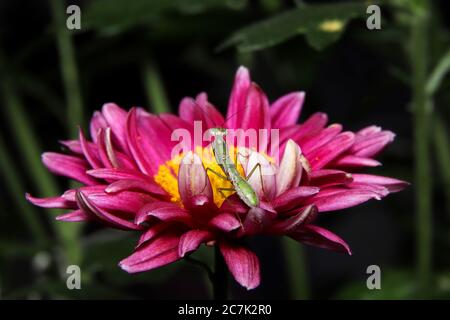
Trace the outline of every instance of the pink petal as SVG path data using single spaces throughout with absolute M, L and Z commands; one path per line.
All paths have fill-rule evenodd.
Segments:
M 252 83 L 249 89 L 246 103 L 232 118 L 236 118 L 237 127 L 228 127 L 235 130 L 228 131 L 227 138 L 228 143 L 235 145 L 234 140 L 238 146 L 245 147 L 267 153 L 267 148 L 269 140 L 270 126 L 270 119 L 268 99 L 264 93 L 257 85 Z M 259 129 L 265 129 L 264 133 L 260 133 Z
M 270 228 L 270 232 L 278 234 L 285 234 L 293 232 L 298 229 L 301 225 L 310 223 L 312 221 L 317 217 L 318 210 L 314 205 L 310 205 L 302 209 L 294 215 L 289 217 L 286 219 L 275 222 Z
M 239 236 L 246 235 L 252 235 L 262 233 L 266 228 L 272 224 L 272 222 L 276 216 L 276 213 L 266 211 L 261 208 L 257 207 L 252 207 L 248 212 L 242 224 L 242 228 L 239 233 Z
M 279 212 L 288 210 L 298 206 L 306 199 L 318 193 L 320 189 L 318 187 L 310 186 L 300 186 L 288 190 L 283 193 L 276 198 L 272 203 L 274 208 Z
M 317 195 L 310 198 L 305 201 L 306 204 L 315 204 L 318 208 L 320 212 L 324 212 L 338 210 L 347 208 L 355 206 L 365 202 L 371 199 L 380 199 L 380 195 L 375 192 L 367 190 L 349 189 L 336 189 L 334 190 L 327 190 L 322 191 Z
M 354 134 L 351 132 L 345 132 L 338 135 L 334 138 L 326 145 L 314 151 L 310 154 L 307 154 L 306 156 L 314 170 L 320 169 L 326 166 L 330 162 L 349 149 L 353 145 L 354 141 Z
M 258 258 L 255 253 L 244 247 L 221 241 L 219 244 L 222 254 L 229 270 L 237 282 L 248 290 L 256 288 L 260 282 L 260 270 Z
M 305 137 L 302 141 L 302 149 L 305 154 L 308 154 L 330 142 L 334 137 L 342 131 L 342 126 L 339 124 L 332 124 L 318 133 L 314 135 Z
M 69 201 L 63 197 L 57 197 L 37 198 L 33 197 L 28 193 L 27 192 L 25 196 L 28 201 L 37 206 L 44 208 L 76 208 L 76 204 L 73 202 Z
M 301 227 L 301 228 L 290 235 L 292 238 L 302 243 L 334 251 L 345 253 L 351 255 L 352 253 L 347 243 L 335 234 L 323 228 L 313 225 L 309 224 Z
M 137 214 L 135 220 L 135 224 L 141 224 L 146 221 L 151 217 L 155 217 L 160 220 L 168 222 L 171 221 L 177 221 L 185 223 L 190 223 L 191 217 L 188 212 L 184 209 L 173 203 L 167 202 L 151 202 L 141 208 Z
M 250 151 L 249 157 L 244 169 L 246 176 L 250 174 L 252 170 L 254 170 L 252 174 L 247 181 L 249 183 L 260 198 L 271 199 L 275 196 L 276 192 L 276 173 L 274 168 L 267 158 L 255 151 Z
M 84 195 L 82 191 L 77 191 L 76 196 L 77 202 L 79 207 L 86 213 L 88 213 L 95 217 L 100 221 L 111 226 L 119 229 L 128 230 L 140 230 L 141 227 L 133 223 L 113 215 L 103 209 L 95 205 L 90 201 L 86 195 Z
M 250 87 L 251 82 L 249 72 L 247 68 L 240 66 L 236 74 L 232 90 L 228 107 L 227 118 L 227 123 L 226 127 L 231 128 L 240 128 L 240 123 L 235 115 L 239 112 L 246 107 L 248 91 Z
M 105 192 L 105 186 L 101 185 L 94 188 L 88 187 L 81 187 L 80 189 L 87 198 L 96 206 L 108 211 L 119 211 L 124 214 L 127 213 L 129 217 L 134 217 L 136 213 L 141 208 L 147 203 L 155 200 L 154 198 L 147 194 L 131 191 L 123 191 L 119 193 L 115 194 L 109 194 Z M 63 197 L 67 198 L 67 193 Z
M 334 161 L 328 166 L 335 168 L 351 168 L 370 167 L 374 167 L 381 166 L 381 163 L 373 159 L 350 155 L 345 155 L 343 156 L 338 158 Z
M 158 223 L 156 224 L 151 226 L 145 231 L 143 233 L 140 237 L 138 241 L 138 243 L 135 248 L 137 249 L 138 248 L 149 241 L 153 239 L 169 228 L 173 227 L 173 225 L 169 223 Z
M 304 92 L 293 92 L 282 97 L 277 100 L 271 105 L 270 110 L 271 119 L 273 128 L 277 128 L 284 127 L 296 124 L 299 117 L 304 100 L 305 94 Z
M 97 169 L 87 171 L 87 174 L 91 176 L 99 179 L 112 180 L 120 180 L 124 179 L 133 180 L 151 181 L 149 176 L 143 174 L 138 171 L 131 170 L 122 168 L 103 168 Z
M 329 169 L 324 169 L 322 170 L 313 171 L 310 176 L 310 185 L 317 186 L 324 188 L 330 186 L 345 184 L 349 183 L 353 181 L 352 175 L 344 171 Z
M 301 144 L 309 137 L 316 135 L 323 130 L 326 125 L 328 121 L 328 117 L 325 113 L 317 112 L 312 115 L 303 123 L 299 127 L 299 128 L 290 138 L 300 144 Z
M 115 104 L 113 103 L 105 103 L 102 108 L 102 113 L 109 127 L 111 128 L 114 139 L 117 143 L 121 150 L 126 153 L 128 152 L 128 146 L 126 138 L 126 126 L 127 112 Z
M 101 112 L 97 111 L 95 111 L 91 120 L 90 125 L 90 133 L 92 141 L 95 143 L 97 142 L 98 133 L 99 129 L 106 128 L 108 125 L 106 120 Z
M 366 157 L 370 158 L 376 155 L 385 148 L 387 144 L 391 143 L 395 139 L 395 134 L 390 131 L 386 131 L 372 132 L 369 130 L 361 131 L 364 133 L 357 133 L 355 143 L 352 147 L 349 152 L 354 155 L 362 157 Z
M 179 242 L 178 251 L 178 256 L 183 257 L 189 252 L 197 250 L 199 246 L 203 243 L 208 241 L 212 239 L 213 235 L 209 231 L 199 230 L 190 230 L 182 235 Z
M 78 181 L 84 184 L 90 185 L 97 184 L 97 181 L 86 174 L 86 171 L 88 167 L 88 163 L 84 160 L 77 157 L 66 155 L 61 154 L 57 153 L 47 152 L 42 155 L 42 160 L 44 164 L 51 172 L 55 174 L 64 176 Z
M 139 168 L 144 173 L 152 176 L 158 171 L 159 165 L 170 159 L 171 140 L 170 139 L 171 135 L 169 130 L 158 117 L 152 116 L 140 109 L 133 108 L 128 114 L 127 125 L 127 134 L 129 145 L 129 149 Z
M 69 150 L 70 152 L 75 154 L 76 155 L 83 155 L 83 153 L 80 142 L 79 140 L 60 140 L 59 143 L 61 144 Z M 95 145 L 91 143 L 89 143 L 92 145 Z
M 127 179 L 119 180 L 112 183 L 106 187 L 105 192 L 108 193 L 118 193 L 124 191 L 135 191 L 140 192 L 149 193 L 153 195 L 167 195 L 165 191 L 161 189 L 159 185 L 152 183 L 148 181 L 137 180 Z
M 224 212 L 217 215 L 209 221 L 209 225 L 214 228 L 216 228 L 223 231 L 228 232 L 238 229 L 241 225 L 241 223 L 238 219 L 236 215 L 236 214 Z
M 289 140 L 287 144 L 277 173 L 276 180 L 276 194 L 278 195 L 282 193 L 291 188 L 296 187 L 299 185 L 302 174 L 303 169 L 302 164 L 300 158 L 302 152 L 300 148 L 293 140 Z
M 79 132 L 79 139 L 82 152 L 84 156 L 92 168 L 98 168 L 103 166 L 98 156 L 98 148 L 94 149 L 93 145 L 90 144 L 85 138 L 81 129 L 80 127 Z
M 130 273 L 133 273 L 151 270 L 173 262 L 179 259 L 178 252 L 178 246 L 180 235 L 176 232 L 168 232 L 158 236 L 152 241 L 147 242 L 147 243 L 137 248 L 135 252 L 130 256 L 121 261 L 119 265 L 122 269 Z
M 92 219 L 82 210 L 80 208 L 79 210 L 75 210 L 65 214 L 59 215 L 56 218 L 56 220 L 60 221 L 71 222 L 78 222 L 90 220 Z
M 242 213 L 240 214 L 245 213 L 248 211 L 248 207 L 242 202 L 237 194 L 230 195 L 223 203 L 220 209 L 221 212 L 225 212 Z
M 179 108 L 179 112 L 180 118 L 188 122 L 188 123 L 192 123 L 195 121 L 201 121 L 205 127 L 203 128 L 206 129 L 219 126 L 223 126 L 224 120 L 221 114 L 210 104 L 208 102 L 201 99 L 197 101 L 191 98 L 187 97 L 181 101 Z
M 199 195 L 205 196 L 209 202 L 213 202 L 213 193 L 211 185 L 205 169 L 199 156 L 191 152 L 190 152 L 184 156 L 179 167 L 178 180 L 178 187 L 181 199 L 185 205 L 191 203 L 193 198 Z
M 375 175 L 365 174 L 352 174 L 355 183 L 374 185 L 379 185 L 383 186 L 387 188 L 389 192 L 398 192 L 402 190 L 407 187 L 409 183 L 404 181 L 393 178 Z

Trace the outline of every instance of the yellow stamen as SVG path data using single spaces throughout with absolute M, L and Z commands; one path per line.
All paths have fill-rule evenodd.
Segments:
M 183 207 L 178 188 L 178 172 L 181 161 L 185 154 L 181 154 L 159 166 L 158 172 L 154 177 L 156 183 L 157 183 L 171 196 L 170 201 L 174 202 Z M 219 207 L 222 205 L 226 198 L 234 193 L 233 191 L 219 191 L 220 188 L 233 188 L 231 182 L 223 179 L 209 169 L 207 173 L 212 187 L 214 200 L 215 204 Z M 224 176 L 225 174 L 217 163 L 212 150 L 211 147 L 201 148 L 203 147 L 196 147 L 195 152 L 201 159 L 205 170 L 208 168 Z M 237 168 L 241 176 L 245 176 L 243 166 L 238 162 Z M 236 150 L 234 147 L 230 147 L 230 156 L 233 161 Z

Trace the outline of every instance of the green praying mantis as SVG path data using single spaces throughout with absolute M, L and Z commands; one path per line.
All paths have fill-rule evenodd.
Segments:
M 228 146 L 224 138 L 227 133 L 227 129 L 218 127 L 210 129 L 210 132 L 214 139 L 212 143 L 212 148 L 216 161 L 225 174 L 225 176 L 217 172 L 210 168 L 207 168 L 206 171 L 209 171 L 222 178 L 231 182 L 234 188 L 219 188 L 219 192 L 228 191 L 235 191 L 241 200 L 250 207 L 258 207 L 260 202 L 257 194 L 247 181 L 258 167 L 260 171 L 261 184 L 262 183 L 261 170 L 261 166 L 259 163 L 255 165 L 247 176 L 246 178 L 242 177 L 237 169 L 237 161 L 232 163 L 231 157 L 230 159 Z
M 249 157 L 238 153 L 237 149 L 234 153 L 235 155 L 235 162 L 232 161 L 229 154 L 229 149 L 225 138 L 228 132 L 227 129 L 222 127 L 222 126 L 211 128 L 208 131 L 214 139 L 211 144 L 214 156 L 217 163 L 225 174 L 224 175 L 210 168 L 206 168 L 207 172 L 211 172 L 224 180 L 231 182 L 233 188 L 219 188 L 218 191 L 226 198 L 223 191 L 231 192 L 235 191 L 241 200 L 250 207 L 258 207 L 260 203 L 260 200 L 256 192 L 249 183 L 248 181 L 257 169 L 259 170 L 259 176 L 263 192 L 264 192 L 264 185 L 262 175 L 261 164 L 257 163 L 250 171 L 246 177 L 241 176 L 237 168 L 237 155 L 240 154 L 242 156 Z M 238 113 L 245 110 L 245 109 L 240 110 L 233 114 L 224 121 L 225 122 Z

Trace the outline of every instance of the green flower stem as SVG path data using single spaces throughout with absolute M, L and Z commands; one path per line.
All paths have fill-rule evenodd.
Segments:
M 418 291 L 421 296 L 426 296 L 430 289 L 432 257 L 432 206 L 431 197 L 432 191 L 430 161 L 430 127 L 431 105 L 426 90 L 428 62 L 428 58 L 427 41 L 428 37 L 427 30 L 429 15 L 427 8 L 423 8 L 415 13 L 411 22 L 411 45 L 410 49 L 413 83 L 413 117 L 415 156 L 415 177 L 417 221 L 417 261 Z
M 291 285 L 290 290 L 290 294 L 292 299 L 300 300 L 301 299 L 309 299 L 309 291 L 307 279 L 307 274 L 305 262 L 305 256 L 303 247 L 299 245 L 296 241 L 286 237 L 282 237 L 282 244 L 288 270 L 288 277 Z
M 170 105 L 167 98 L 162 80 L 159 74 L 158 70 L 156 66 L 150 58 L 145 58 L 142 63 L 142 73 L 145 92 L 149 106 L 154 113 L 170 112 Z
M 64 88 L 67 107 L 67 119 L 66 119 L 68 134 L 73 138 L 77 137 L 78 133 L 77 127 L 83 125 L 83 102 L 73 42 L 72 43 L 71 31 L 67 29 L 66 22 L 66 18 L 64 2 L 57 0 L 50 0 L 50 6 L 54 22 L 54 30 L 56 34 L 57 46 L 59 54 L 61 71 Z M 73 263 L 80 263 L 82 254 L 78 239 L 82 226 L 70 224 L 64 226 L 65 232 L 65 241 L 70 243 L 72 253 L 70 258 Z M 76 187 L 79 185 L 73 183 L 71 187 Z
M 50 0 L 50 2 L 54 23 L 60 60 L 60 64 L 65 92 L 67 107 L 67 125 L 71 138 L 77 137 L 77 126 L 83 124 L 83 104 L 78 72 L 73 43 L 70 35 L 71 31 L 67 29 L 64 2 L 60 0 Z
M 25 188 L 21 182 L 22 180 L 20 176 L 13 160 L 10 156 L 10 153 L 2 136 L 0 136 L 0 167 L 2 176 L 8 187 L 19 211 L 18 213 L 22 216 L 23 220 L 26 224 L 35 241 L 37 241 L 39 247 L 43 247 L 50 243 L 44 227 L 39 219 L 37 210 L 35 210 L 33 206 L 24 201 L 23 196 L 25 193 Z
M 5 110 L 7 121 L 9 122 L 20 153 L 23 160 L 28 174 L 32 179 L 39 196 L 54 196 L 61 193 L 55 180 L 51 174 L 44 168 L 40 161 L 41 148 L 28 117 L 24 107 L 12 84 L 7 78 L 2 81 L 2 92 L 5 102 Z M 52 224 L 59 241 L 63 245 L 65 252 L 71 263 L 78 263 L 80 260 L 80 249 L 71 225 L 57 222 L 52 218 Z M 47 210 L 49 217 L 54 217 L 55 211 L 53 210 Z M 16 196 L 24 197 L 23 193 Z M 21 201 L 26 201 L 22 197 Z
M 434 116 L 434 126 L 433 133 L 434 143 L 436 151 L 437 159 L 440 169 L 442 176 L 446 198 L 446 204 L 448 213 L 450 214 L 450 156 L 450 142 L 448 138 L 448 133 L 446 128 L 442 120 L 439 116 Z

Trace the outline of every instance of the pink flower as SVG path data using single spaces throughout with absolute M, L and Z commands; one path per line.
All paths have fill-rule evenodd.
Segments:
M 80 131 L 79 139 L 61 142 L 68 150 L 68 154 L 46 153 L 42 155 L 43 162 L 52 172 L 81 182 L 85 186 L 67 191 L 61 196 L 40 199 L 27 195 L 28 200 L 41 207 L 71 209 L 68 213 L 58 216 L 57 220 L 68 221 L 95 220 L 115 228 L 140 232 L 141 236 L 134 253 L 119 264 L 127 272 L 146 271 L 175 261 L 195 250 L 203 243 L 219 246 L 229 270 L 240 284 L 248 289 L 256 288 L 261 281 L 258 257 L 242 243 L 245 238 L 254 234 L 287 235 L 302 243 L 351 254 L 349 246 L 338 236 L 314 223 L 316 217 L 323 212 L 345 209 L 372 199 L 380 199 L 390 193 L 402 190 L 408 183 L 393 178 L 357 173 L 361 168 L 381 165 L 374 158 L 394 137 L 393 133 L 374 126 L 367 127 L 355 133 L 343 130 L 340 124 L 327 125 L 327 115 L 317 112 L 301 124 L 297 124 L 304 100 L 304 92 L 294 92 L 280 98 L 270 104 L 265 94 L 256 84 L 252 83 L 247 69 L 241 67 L 237 72 L 229 103 L 226 121 L 203 92 L 194 99 L 185 97 L 180 103 L 179 116 L 168 114 L 152 115 L 140 108 L 133 108 L 128 112 L 112 103 L 105 104 L 100 112 L 94 113 L 90 127 L 90 141 Z M 237 135 L 235 143 L 230 143 L 230 153 L 238 157 L 237 167 L 242 177 L 249 174 L 256 165 L 259 170 L 247 180 L 259 197 L 259 206 L 250 208 L 233 192 L 224 193 L 220 188 L 231 188 L 232 184 L 212 172 L 224 173 L 215 160 L 209 141 L 195 140 L 196 125 L 200 123 L 203 130 L 223 126 L 229 129 L 254 129 L 258 134 L 258 148 L 254 150 L 245 147 L 245 137 Z M 180 129 L 191 137 L 180 141 L 172 138 Z M 279 135 L 275 149 L 274 131 Z M 262 137 L 260 129 L 266 130 L 266 136 Z

